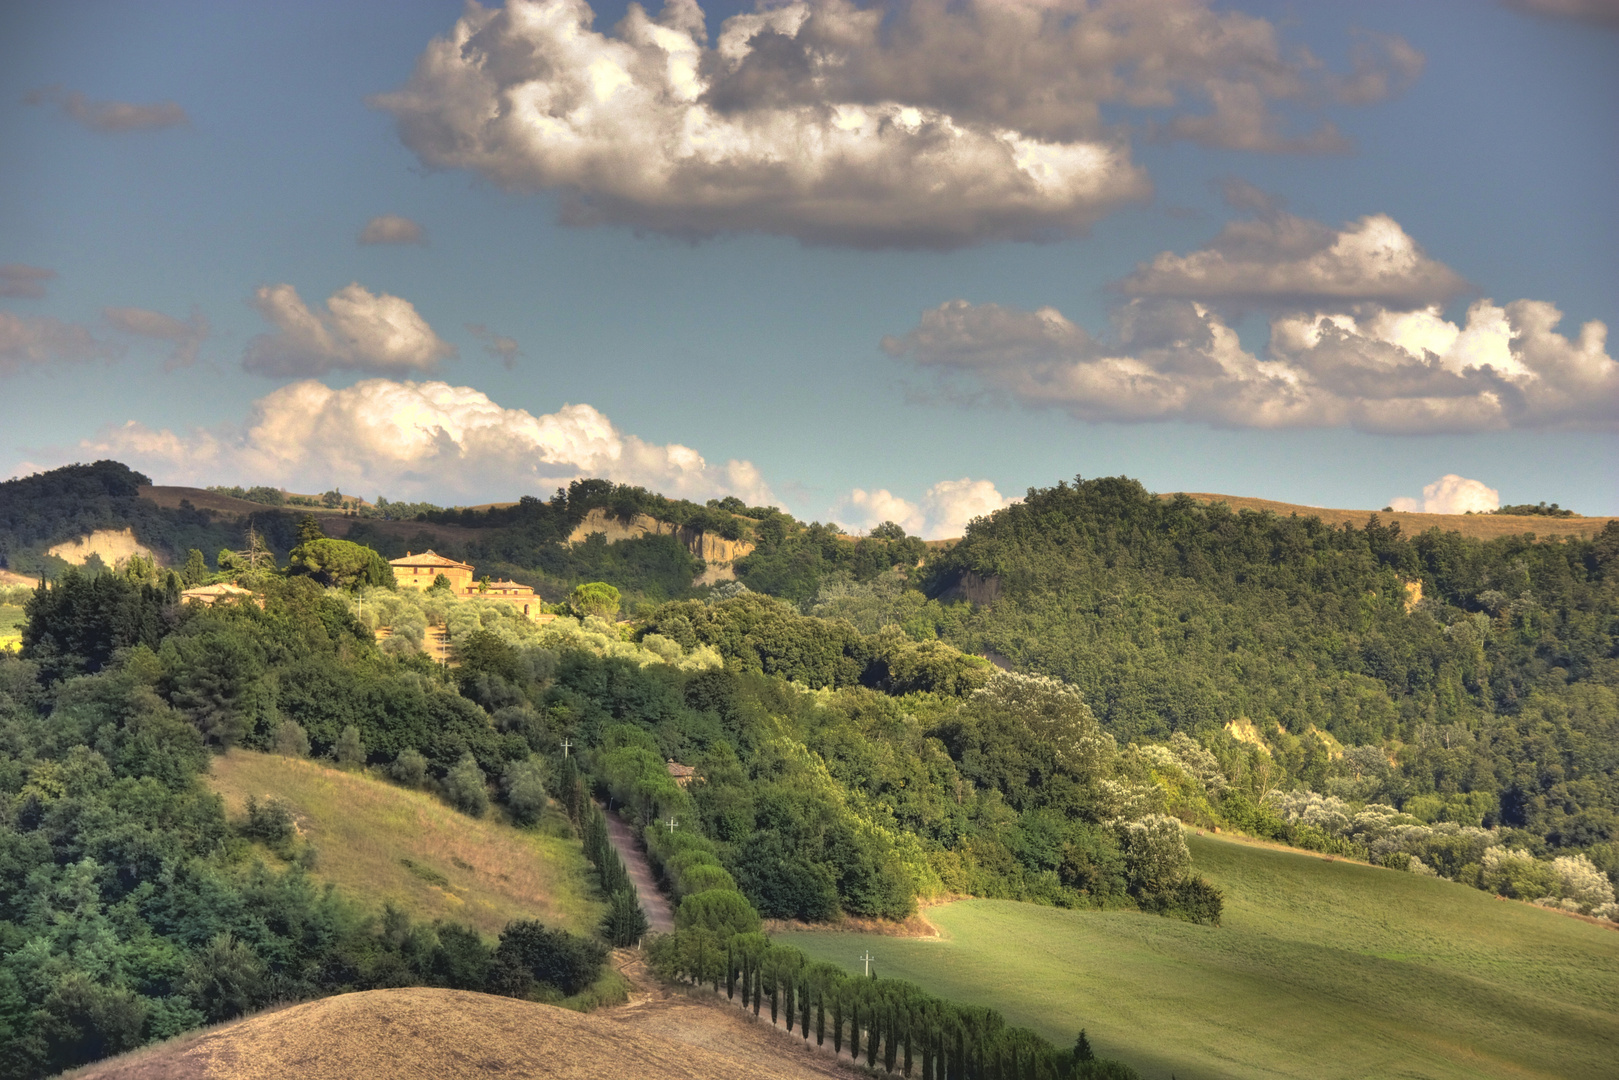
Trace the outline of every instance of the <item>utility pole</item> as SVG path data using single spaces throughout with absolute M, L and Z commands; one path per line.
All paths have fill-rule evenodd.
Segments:
M 568 758 L 568 752 L 572 744 L 566 737 L 561 741 L 561 746 L 564 751 L 564 757 Z
M 673 815 L 671 815 L 666 822 L 669 832 L 672 834 L 678 824 L 677 821 Z
M 864 964 L 864 973 L 867 978 L 870 974 L 870 965 L 877 959 L 871 954 L 868 949 L 863 956 L 859 958 Z

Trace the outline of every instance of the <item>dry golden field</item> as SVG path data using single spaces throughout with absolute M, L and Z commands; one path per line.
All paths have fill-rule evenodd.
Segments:
M 1532 533 L 1539 537 L 1592 536 L 1603 529 L 1612 517 L 1587 517 L 1557 518 L 1542 516 L 1476 515 L 1452 515 L 1321 508 L 1254 498 L 1205 493 L 1163 493 L 1160 498 L 1172 498 L 1177 494 L 1186 494 L 1192 499 L 1207 503 L 1225 502 L 1234 510 L 1268 511 L 1282 517 L 1293 515 L 1318 517 L 1325 523 L 1336 526 L 1348 523 L 1360 527 L 1375 513 L 1383 523 L 1398 522 L 1404 534 L 1409 536 L 1435 528 L 1481 539 L 1488 539 Z

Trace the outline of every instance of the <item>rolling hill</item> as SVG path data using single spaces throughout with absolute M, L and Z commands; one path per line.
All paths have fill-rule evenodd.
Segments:
M 672 1025 L 657 1005 L 584 1015 L 547 1005 L 458 991 L 412 988 L 347 994 L 291 1006 L 97 1064 L 69 1074 L 77 1080 L 303 1080 L 419 1080 L 539 1077 L 569 1080 L 799 1080 L 848 1074 L 791 1044 L 797 1041 L 742 1020 L 741 1011 L 676 1003 Z
M 777 938 L 854 971 L 868 948 L 884 976 L 909 978 L 935 994 L 996 1007 L 1009 1018 L 1064 1043 L 1085 1027 L 1100 1053 L 1127 1060 L 1151 1080 L 1269 1077 L 1308 1080 L 1376 1076 L 1425 1078 L 1532 1077 L 1607 1078 L 1619 1049 L 1619 932 L 1444 881 L 1250 843 L 1189 835 L 1196 866 L 1225 892 L 1225 923 L 1217 929 L 1126 912 L 1070 911 L 1002 901 L 964 901 L 931 908 L 925 913 L 943 934 L 938 940 L 802 931 Z

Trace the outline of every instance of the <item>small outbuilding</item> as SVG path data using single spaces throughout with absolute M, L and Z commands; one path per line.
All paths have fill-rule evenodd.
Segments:
M 692 782 L 697 776 L 697 770 L 693 767 L 678 763 L 672 759 L 668 759 L 666 767 L 669 774 L 676 784 L 683 788 Z

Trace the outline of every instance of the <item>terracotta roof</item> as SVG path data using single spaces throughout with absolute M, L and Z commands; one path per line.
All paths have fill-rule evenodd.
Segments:
M 670 776 L 676 778 L 689 778 L 695 776 L 697 770 L 693 767 L 680 764 L 671 759 L 667 759 L 667 770 Z
M 192 588 L 182 591 L 180 595 L 187 598 L 218 597 L 232 595 L 253 595 L 252 590 L 225 583 Z
M 413 555 L 408 553 L 404 558 L 390 560 L 390 565 L 400 567 L 424 566 L 465 569 L 470 572 L 474 569 L 471 565 L 459 562 L 437 554 L 431 550 L 422 553 Z
M 533 595 L 534 591 L 531 587 L 510 580 L 506 581 L 498 581 L 489 583 L 483 591 L 487 593 L 503 592 L 527 595 Z M 480 587 L 474 584 L 474 590 Z

